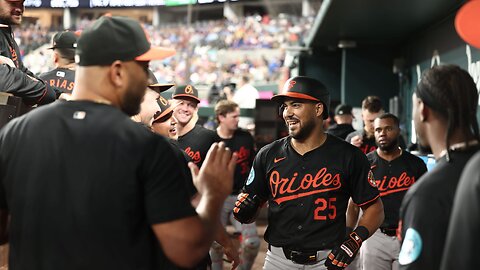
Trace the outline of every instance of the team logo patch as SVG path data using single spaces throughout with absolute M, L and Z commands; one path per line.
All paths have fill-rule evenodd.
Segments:
M 162 104 L 165 106 L 169 105 L 168 104 L 168 101 L 164 98 L 161 96 L 160 95 L 159 100 L 161 103 Z
M 253 181 L 255 177 L 255 172 L 253 166 L 250 171 L 249 175 L 247 179 L 246 185 L 250 185 Z
M 187 85 L 185 89 L 185 93 L 188 94 L 192 94 L 193 92 L 193 87 L 191 85 Z
M 407 265 L 413 263 L 420 256 L 422 249 L 422 240 L 420 234 L 416 230 L 412 228 L 408 228 L 405 235 L 404 239 L 399 256 L 399 263 L 402 265 Z
M 371 186 L 375 188 L 378 188 L 377 184 L 374 178 L 373 172 L 370 170 L 368 174 L 368 181 Z
M 287 87 L 287 91 L 293 88 L 296 83 L 296 81 L 292 81 L 294 80 L 290 81 Z

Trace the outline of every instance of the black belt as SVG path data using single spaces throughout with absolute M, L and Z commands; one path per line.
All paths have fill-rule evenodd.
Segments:
M 308 252 L 291 250 L 287 248 L 283 247 L 281 247 L 286 258 L 298 264 L 300 264 L 309 265 L 318 263 L 317 252 L 317 251 Z M 271 252 L 271 246 L 269 243 L 268 248 Z
M 380 227 L 380 231 L 386 235 L 389 236 L 396 236 L 397 234 L 397 228 L 384 228 Z

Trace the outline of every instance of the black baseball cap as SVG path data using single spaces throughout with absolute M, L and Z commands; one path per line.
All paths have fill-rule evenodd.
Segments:
M 160 60 L 171 56 L 175 54 L 175 50 L 167 48 L 156 47 L 152 47 L 142 26 L 136 21 L 130 18 L 113 16 L 102 16 L 89 27 L 82 32 L 77 42 L 76 59 L 76 63 L 80 66 L 94 66 L 109 65 L 117 60 L 124 61 L 143 61 Z
M 163 92 L 169 89 L 175 85 L 173 84 L 160 84 L 157 79 L 153 72 L 149 69 L 148 71 L 149 75 L 149 79 L 148 83 L 149 83 L 148 87 L 153 90 L 159 93 Z
M 323 83 L 315 79 L 309 77 L 303 76 L 297 76 L 291 78 L 285 82 L 282 90 L 282 94 L 275 95 L 270 99 L 278 103 L 282 103 L 286 98 L 292 98 L 308 100 L 312 101 L 321 102 L 324 106 L 323 119 L 327 119 L 329 115 L 328 114 L 330 103 L 330 94 Z
M 352 115 L 352 107 L 350 105 L 346 104 L 339 104 L 335 109 L 335 115 Z
M 163 122 L 168 119 L 161 119 L 163 118 L 173 111 L 173 110 L 175 106 L 170 103 L 167 99 L 162 96 L 161 95 L 157 101 L 157 102 L 160 108 L 160 111 L 156 112 L 158 113 L 155 113 L 153 122 L 157 122 L 157 121 L 162 120 L 164 120 L 160 122 Z
M 199 103 L 200 101 L 199 97 L 198 96 L 198 90 L 192 85 L 188 84 L 188 85 L 177 86 L 172 96 L 172 98 L 176 99 L 189 98 L 193 99 L 194 100 Z
M 53 37 L 52 42 L 52 47 L 48 48 L 49 49 L 55 49 L 59 48 L 70 49 L 76 49 L 77 45 L 77 40 L 78 38 L 75 32 L 67 31 L 57 32 Z

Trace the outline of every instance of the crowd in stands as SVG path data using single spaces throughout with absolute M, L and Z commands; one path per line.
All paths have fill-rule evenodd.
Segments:
M 160 82 L 174 82 L 178 84 L 184 84 L 188 75 L 191 83 L 221 87 L 226 84 L 239 81 L 242 75 L 249 75 L 255 84 L 277 84 L 285 55 L 285 46 L 294 46 L 302 43 L 313 23 L 313 17 L 302 18 L 289 15 L 281 15 L 275 18 L 255 15 L 245 17 L 236 22 L 227 20 L 199 22 L 193 23 L 188 30 L 186 24 L 163 24 L 157 28 L 151 25 L 143 24 L 149 34 L 153 45 L 174 48 L 178 51 L 176 55 L 162 62 L 157 60 L 151 67 Z M 49 43 L 55 31 L 49 31 L 37 24 L 27 25 L 22 26 L 22 31 L 16 31 L 15 36 L 25 57 L 24 61 L 27 67 L 35 73 L 41 73 L 53 68 L 49 50 L 38 50 L 34 53 L 30 53 L 41 46 Z M 80 30 L 92 22 L 82 18 L 77 25 Z

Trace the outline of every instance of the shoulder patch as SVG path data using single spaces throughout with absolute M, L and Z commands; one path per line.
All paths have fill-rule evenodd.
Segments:
M 406 232 L 399 256 L 399 261 L 400 265 L 407 265 L 413 263 L 420 256 L 422 249 L 422 240 L 420 234 L 416 230 L 412 228 L 408 228 Z
M 375 188 L 378 188 L 377 184 L 374 178 L 374 176 L 372 170 L 369 170 L 368 177 L 368 181 L 371 186 Z
M 250 185 L 253 181 L 255 177 L 255 172 L 253 166 L 250 171 L 249 175 L 246 182 L 246 185 Z

